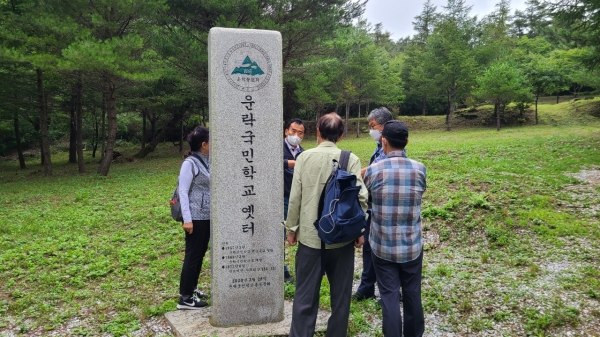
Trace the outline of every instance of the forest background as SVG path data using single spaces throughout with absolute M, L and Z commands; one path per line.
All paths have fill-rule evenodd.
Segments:
M 184 135 L 197 124 L 209 125 L 207 94 L 207 33 L 214 26 L 281 30 L 283 40 L 284 116 L 305 118 L 309 131 L 302 144 L 307 149 L 315 146 L 314 121 L 324 112 L 336 111 L 347 119 L 348 134 L 342 146 L 353 151 L 367 166 L 374 144 L 370 137 L 354 138 L 367 130 L 365 113 L 385 104 L 411 128 L 410 155 L 428 167 L 428 190 L 424 197 L 423 212 L 426 257 L 422 293 L 428 336 L 600 336 L 600 209 L 599 130 L 600 105 L 599 90 L 600 2 L 594 0 L 528 1 L 525 11 L 512 11 L 508 1 L 500 1 L 490 15 L 474 17 L 466 1 L 452 0 L 437 8 L 427 1 L 413 23 L 416 35 L 393 41 L 383 26 L 363 21 L 365 2 L 338 0 L 46 0 L 0 0 L 0 296 L 0 335 L 106 335 L 173 335 L 162 314 L 175 309 L 183 245 L 181 227 L 169 218 L 167 202 L 179 168 Z M 352 303 L 348 336 L 381 336 L 381 308 L 372 300 Z M 210 292 L 210 266 L 206 258 L 201 279 L 202 288 Z M 325 280 L 321 292 L 321 309 L 329 310 L 329 288 Z M 287 264 L 293 271 L 295 247 L 287 247 Z M 292 300 L 295 285 L 285 284 L 285 299 Z M 354 277 L 357 286 L 361 268 L 357 266 Z M 496 130 L 505 125 L 529 125 Z
M 393 41 L 380 23 L 373 25 L 362 18 L 366 1 L 342 0 L 199 0 L 191 1 L 169 0 L 0 0 L 0 156 L 18 155 L 20 168 L 25 168 L 24 150 L 37 149 L 46 175 L 52 175 L 52 152 L 69 149 L 69 162 L 78 164 L 78 172 L 85 172 L 84 149 L 101 158 L 97 170 L 100 175 L 108 175 L 115 146 L 124 143 L 138 145 L 140 150 L 133 157 L 143 158 L 165 140 L 181 144 L 184 135 L 195 125 L 208 123 L 207 77 L 207 37 L 209 29 L 214 26 L 278 30 L 283 35 L 284 119 L 295 116 L 312 121 L 324 112 L 336 111 L 346 118 L 363 116 L 374 107 L 384 105 L 401 115 L 446 115 L 446 129 L 452 129 L 456 108 L 474 108 L 481 103 L 493 104 L 497 129 L 509 112 L 508 103 L 523 117 L 523 111 L 531 107 L 536 110 L 530 123 L 537 123 L 537 100 L 543 95 L 578 95 L 596 90 L 600 85 L 597 68 L 600 58 L 599 2 L 591 0 L 528 1 L 525 11 L 512 11 L 508 0 L 499 1 L 492 13 L 480 18 L 472 15 L 465 0 L 450 0 L 439 9 L 428 1 L 413 22 L 415 35 Z M 360 122 L 355 122 L 357 135 L 361 132 Z

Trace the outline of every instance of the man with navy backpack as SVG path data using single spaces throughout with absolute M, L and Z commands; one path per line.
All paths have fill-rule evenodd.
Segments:
M 372 215 L 369 241 L 371 246 L 372 258 L 382 302 L 382 329 L 385 337 L 418 337 L 424 334 L 424 318 L 421 297 L 421 285 L 423 258 L 423 245 L 421 212 L 422 196 L 426 189 L 426 167 L 421 163 L 406 157 L 405 147 L 408 142 L 408 128 L 401 121 L 393 120 L 384 124 L 381 137 L 382 148 L 387 158 L 368 166 L 364 176 L 364 182 L 368 189 L 372 198 Z M 399 291 L 402 287 L 404 321 L 402 321 L 399 305 Z
M 328 321 L 326 333 L 327 337 L 346 337 L 348 325 L 354 266 L 354 247 L 361 248 L 364 239 L 362 235 L 355 240 L 324 246 L 326 253 L 322 257 L 321 240 L 314 224 L 318 217 L 319 200 L 325 185 L 332 172 L 332 160 L 340 160 L 341 150 L 335 145 L 342 138 L 344 127 L 343 120 L 335 113 L 330 113 L 321 117 L 317 123 L 317 147 L 303 152 L 296 160 L 289 200 L 288 216 L 284 226 L 288 229 L 287 240 L 291 246 L 298 244 L 296 256 L 296 290 L 294 296 L 290 337 L 313 336 L 315 327 L 319 304 L 319 292 L 324 271 L 330 284 L 331 308 L 331 315 Z M 367 209 L 367 191 L 360 176 L 360 160 L 356 155 L 350 154 L 346 168 L 347 172 L 356 176 L 356 186 L 360 186 L 358 199 L 363 212 Z

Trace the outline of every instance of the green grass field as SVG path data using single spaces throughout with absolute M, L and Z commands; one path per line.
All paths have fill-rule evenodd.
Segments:
M 411 132 L 407 155 L 427 165 L 428 183 L 423 210 L 426 245 L 423 292 L 427 336 L 443 336 L 452 332 L 456 336 L 561 336 L 571 332 L 578 336 L 600 336 L 600 119 L 586 116 L 582 123 L 560 123 L 567 119 L 558 104 L 541 113 L 543 125 L 506 128 L 498 132 L 491 128 Z M 18 170 L 15 160 L 0 163 L 0 335 L 130 335 L 167 311 L 175 310 L 183 249 L 183 234 L 179 225 L 170 219 L 167 201 L 174 187 L 181 157 L 171 143 L 165 143 L 144 160 L 114 163 L 108 177 L 96 176 L 97 159 L 88 158 L 86 175 L 77 174 L 77 166 L 67 164 L 66 153 L 53 155 L 55 176 L 44 178 L 37 158 L 29 158 L 27 170 Z M 350 335 L 381 336 L 381 311 L 374 300 L 352 304 Z M 351 136 L 338 144 L 343 148 L 353 150 L 366 166 L 375 143 L 367 136 L 357 139 Z M 571 176 L 583 170 L 589 171 L 596 183 L 586 183 Z M 201 282 L 208 290 L 210 283 L 207 257 Z M 321 306 L 328 307 L 328 288 L 323 286 Z M 293 248 L 289 248 L 286 265 L 293 266 Z M 306 149 L 317 145 L 313 138 L 302 142 Z M 286 298 L 291 298 L 295 287 L 286 284 Z M 576 112 L 564 104 L 563 111 L 580 114 L 585 105 Z M 134 153 L 136 149 L 118 149 L 126 156 Z M 144 335 L 160 334 L 151 330 L 143 330 Z

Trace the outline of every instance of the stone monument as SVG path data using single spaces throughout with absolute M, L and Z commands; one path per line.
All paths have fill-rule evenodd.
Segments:
M 282 143 L 283 139 L 282 116 L 282 41 L 280 32 L 260 30 L 220 28 L 212 28 L 209 33 L 209 93 L 211 180 L 211 242 L 212 314 L 209 323 L 218 327 L 275 322 L 283 320 L 284 311 L 283 278 L 283 194 Z

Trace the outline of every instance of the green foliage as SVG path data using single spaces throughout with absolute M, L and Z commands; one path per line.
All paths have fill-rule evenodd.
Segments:
M 557 24 L 566 29 L 562 33 L 581 46 L 587 46 L 591 47 L 591 52 L 583 57 L 582 61 L 587 65 L 589 69 L 595 69 L 600 61 L 598 55 L 600 44 L 600 32 L 597 28 L 596 23 L 600 21 L 600 4 L 594 0 L 581 0 L 574 2 L 568 1 L 560 2 L 551 7 L 556 18 Z
M 552 308 L 546 312 L 540 312 L 539 310 L 532 308 L 523 308 L 522 311 L 526 320 L 526 330 L 528 334 L 537 335 L 544 335 L 547 330 L 553 327 L 562 326 L 569 324 L 576 325 L 579 319 L 579 309 L 571 307 L 567 307 L 560 299 L 555 299 L 552 304 Z
M 526 83 L 525 77 L 519 69 L 507 62 L 496 62 L 486 69 L 482 76 L 477 78 L 478 89 L 473 93 L 482 99 L 491 101 L 497 104 L 503 104 L 526 97 L 530 90 Z

